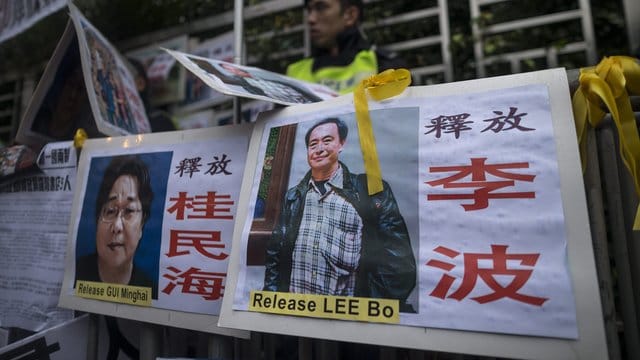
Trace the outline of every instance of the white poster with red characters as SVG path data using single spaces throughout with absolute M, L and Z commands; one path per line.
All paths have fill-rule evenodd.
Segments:
M 227 295 L 224 300 L 219 324 L 235 328 L 420 349 L 515 358 L 554 358 L 607 357 L 606 345 L 582 179 L 565 70 L 557 69 L 509 76 L 424 87 L 410 87 L 402 95 L 381 102 L 369 101 L 369 110 L 382 177 L 382 190 L 370 194 L 352 96 L 346 96 L 316 104 L 292 107 L 268 114 L 256 123 L 247 161 L 228 279 Z
M 523 334 L 574 339 L 578 337 L 573 289 L 566 263 L 566 229 L 563 210 L 549 95 L 546 84 L 533 84 L 469 95 L 437 98 L 422 110 L 419 159 L 420 199 L 420 263 L 421 313 L 429 314 L 428 319 L 412 322 L 432 327 Z
M 74 195 L 64 279 L 59 304 L 68 308 L 217 333 L 239 334 L 235 331 L 216 328 L 216 323 L 227 282 L 227 268 L 239 194 L 245 163 L 250 132 L 250 126 L 229 126 L 176 132 L 87 140 L 83 147 L 78 169 L 78 188 Z

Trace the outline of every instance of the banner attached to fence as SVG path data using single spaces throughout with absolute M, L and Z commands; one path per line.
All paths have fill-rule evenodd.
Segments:
M 241 181 L 243 174 L 250 130 L 249 126 L 235 126 L 123 137 L 87 140 L 83 146 L 78 171 L 78 187 L 75 193 L 69 235 L 65 276 L 60 297 L 61 306 L 133 319 L 212 332 L 225 332 L 215 326 L 226 284 L 227 265 Z
M 142 99 L 136 87 L 135 79 L 118 51 L 82 14 L 71 2 L 69 6 L 71 18 L 74 24 L 79 46 L 79 51 L 82 62 L 82 74 L 88 93 L 88 97 L 96 124 L 102 134 L 111 135 L 123 135 L 149 133 L 151 128 Z
M 246 221 L 236 223 L 228 291 L 234 294 L 224 299 L 221 326 L 351 341 L 496 356 L 545 357 L 544 343 L 560 353 L 592 347 L 591 340 L 605 348 L 600 305 L 565 71 L 560 69 L 521 75 L 409 89 L 400 96 L 380 103 L 370 101 L 369 108 L 382 174 L 382 191 L 369 194 L 351 96 L 309 105 L 290 107 L 259 120 L 255 127 L 246 167 L 238 218 Z M 455 345 L 472 336 L 496 342 L 496 346 Z M 503 344 L 510 335 L 522 335 L 523 353 Z M 435 341 L 446 334 L 452 335 L 450 341 Z M 326 318 L 344 320 L 327 322 Z
M 72 311 L 56 307 L 64 272 L 64 262 L 67 237 L 67 230 L 71 209 L 71 199 L 75 190 L 77 155 L 72 142 L 48 143 L 41 151 L 37 159 L 33 158 L 18 146 L 5 149 L 2 154 L 3 173 L 15 171 L 9 179 L 0 183 L 0 251 L 3 255 L 0 259 L 0 314 L 0 327 L 16 327 L 32 331 L 41 331 L 69 320 L 73 317 Z M 25 164 L 34 165 L 30 171 L 20 170 Z

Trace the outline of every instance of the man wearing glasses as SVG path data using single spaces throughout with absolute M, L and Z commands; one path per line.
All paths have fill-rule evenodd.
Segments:
M 96 222 L 96 253 L 78 258 L 76 266 L 76 280 L 100 282 L 147 287 L 152 288 L 152 298 L 157 299 L 157 283 L 134 264 L 134 256 L 142 235 L 144 226 L 149 217 L 153 193 L 150 182 L 149 172 L 146 164 L 136 156 L 115 156 L 106 169 L 97 195 L 95 216 Z

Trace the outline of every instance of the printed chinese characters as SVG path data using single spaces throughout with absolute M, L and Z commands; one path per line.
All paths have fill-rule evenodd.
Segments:
M 233 221 L 232 207 L 235 203 L 230 194 L 221 194 L 216 191 L 208 191 L 203 194 L 192 195 L 185 191 L 179 191 L 177 196 L 168 197 L 171 204 L 167 207 L 166 211 L 180 221 L 195 219 Z M 206 300 L 217 300 L 222 297 L 224 290 L 224 280 L 227 274 L 220 272 L 213 272 L 193 266 L 185 270 L 180 269 L 175 266 L 168 266 L 162 276 L 170 281 L 161 292 L 169 295 L 175 290 L 185 294 L 194 294 L 199 295 Z M 168 252 L 164 254 L 168 258 L 195 254 L 199 254 L 210 260 L 223 261 L 227 259 L 229 255 L 225 250 L 225 245 L 222 232 L 215 229 L 206 230 L 184 229 L 177 229 L 171 228 L 170 232 Z M 174 174 L 178 174 L 180 178 L 191 179 L 196 173 L 200 173 L 202 157 L 181 159 Z M 221 157 L 213 156 L 213 161 L 208 163 L 210 169 L 200 174 L 208 176 L 224 176 L 233 174 L 226 169 L 231 159 L 224 153 Z
M 424 133 L 425 135 L 433 133 L 436 138 L 441 138 L 442 134 L 453 133 L 456 140 L 460 137 L 462 131 L 468 131 L 473 129 L 470 125 L 475 122 L 471 120 L 465 121 L 472 116 L 468 113 L 450 115 L 440 115 L 430 120 L 431 125 L 424 125 L 429 131 Z M 521 125 L 523 118 L 527 113 L 517 113 L 518 107 L 510 107 L 508 115 L 505 116 L 503 111 L 492 111 L 497 117 L 481 120 L 489 123 L 481 132 L 485 132 L 490 130 L 496 133 L 515 129 L 521 131 L 534 131 L 535 129 Z
M 469 298 L 479 304 L 483 304 L 506 298 L 536 306 L 541 306 L 549 299 L 519 292 L 529 279 L 540 255 L 539 253 L 516 254 L 507 254 L 508 245 L 490 243 L 491 253 L 480 253 L 459 251 L 440 245 L 433 248 L 434 256 L 425 265 L 446 271 L 429 295 L 443 300 L 452 299 L 460 301 L 470 296 L 476 287 L 478 277 L 482 280 L 492 292 Z M 449 200 L 468 201 L 461 204 L 465 212 L 487 209 L 493 199 L 535 199 L 536 195 L 535 191 L 505 191 L 510 187 L 515 187 L 517 182 L 533 182 L 536 177 L 529 169 L 531 164 L 526 161 L 513 161 L 491 162 L 485 157 L 471 157 L 469 165 L 429 166 L 429 174 L 451 173 L 443 177 L 423 182 L 433 188 L 441 187 L 446 193 L 427 193 L 427 201 L 438 201 Z M 472 131 L 474 122 L 470 113 L 465 112 L 453 115 L 441 115 L 430 119 L 430 125 L 424 125 L 429 130 L 423 134 L 439 139 L 445 134 L 453 134 L 455 139 L 459 139 L 463 131 Z M 498 133 L 513 130 L 527 132 L 536 130 L 522 124 L 527 113 L 518 111 L 517 107 L 510 106 L 507 115 L 502 111 L 493 110 L 495 117 L 481 120 L 487 124 L 479 133 L 491 132 Z M 461 265 L 463 273 L 458 289 L 451 289 L 458 279 L 453 274 L 456 264 L 438 259 L 444 256 L 452 260 L 463 256 Z M 505 277 L 510 279 L 506 286 L 503 281 Z
M 460 301 L 467 297 L 474 289 L 478 278 L 482 279 L 493 292 L 488 294 L 470 298 L 481 304 L 498 300 L 504 298 L 508 298 L 528 304 L 541 307 L 548 298 L 540 297 L 519 293 L 519 291 L 527 282 L 539 257 L 538 253 L 528 254 L 507 254 L 508 245 L 491 245 L 491 253 L 463 253 L 464 273 L 462 281 L 456 292 L 448 293 L 456 279 L 445 273 L 441 278 L 436 287 L 429 295 L 441 299 L 450 298 Z M 432 259 L 428 261 L 426 265 L 450 272 L 456 265 L 444 261 Z M 433 251 L 449 258 L 453 259 L 459 256 L 461 252 L 438 245 Z M 500 276 L 511 276 L 511 282 L 504 286 L 496 279 Z M 491 261 L 494 267 L 488 268 L 480 266 L 481 261 Z M 508 266 L 518 261 L 520 264 Z
M 177 170 L 173 174 L 179 174 L 180 178 L 187 175 L 191 178 L 195 173 L 200 172 L 201 163 L 202 157 L 196 157 L 194 158 L 189 158 L 181 160 L 178 166 L 176 166 Z M 231 159 L 228 159 L 226 154 L 222 154 L 222 157 L 213 156 L 214 161 L 207 163 L 210 167 L 204 174 L 213 176 L 222 173 L 226 175 L 231 175 L 232 173 L 226 170 L 227 167 Z
M 428 194 L 427 200 L 459 200 L 472 199 L 474 203 L 460 205 L 467 211 L 484 209 L 488 207 L 489 203 L 489 199 L 514 199 L 516 198 L 527 199 L 535 198 L 535 192 L 493 192 L 506 187 L 514 186 L 516 181 L 520 181 L 533 182 L 535 175 L 512 173 L 504 171 L 504 169 L 516 169 L 529 168 L 529 163 L 525 162 L 494 164 L 486 164 L 486 158 L 471 158 L 471 165 L 451 166 L 434 166 L 429 168 L 431 173 L 442 172 L 456 172 L 458 173 L 439 179 L 425 182 L 432 187 L 441 186 L 445 189 L 454 189 L 469 188 L 474 189 L 473 193 L 441 194 Z M 489 181 L 487 180 L 487 173 L 505 180 Z M 469 176 L 471 176 L 470 181 L 457 181 Z

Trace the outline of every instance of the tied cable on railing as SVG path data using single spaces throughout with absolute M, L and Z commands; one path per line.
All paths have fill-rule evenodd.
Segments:
M 572 104 L 583 172 L 587 167 L 586 148 L 586 136 L 588 127 L 597 128 L 607 113 L 601 107 L 601 103 L 607 107 L 617 128 L 619 138 L 620 154 L 623 161 L 632 176 L 636 195 L 640 196 L 640 139 L 629 95 L 640 95 L 640 59 L 624 56 L 613 56 L 604 58 L 597 66 L 580 69 L 579 82 L 579 88 L 573 93 Z M 640 205 L 634 219 L 633 230 L 640 230 Z
M 383 190 L 381 170 L 377 153 L 376 144 L 368 108 L 367 94 L 369 94 L 373 100 L 380 101 L 398 95 L 404 91 L 411 82 L 411 77 L 410 72 L 406 69 L 390 69 L 365 79 L 358 85 L 354 91 L 354 103 L 359 136 L 363 157 L 369 195 L 375 194 Z

